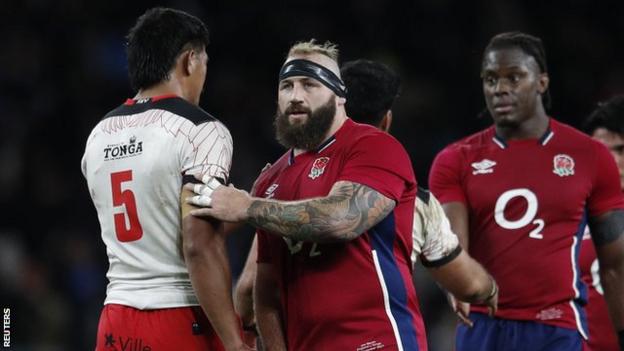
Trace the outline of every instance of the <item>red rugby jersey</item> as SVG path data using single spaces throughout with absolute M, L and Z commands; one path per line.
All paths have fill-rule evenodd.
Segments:
M 603 145 L 569 126 L 551 119 L 549 129 L 541 139 L 506 141 L 496 135 L 493 126 L 448 146 L 435 159 L 430 176 L 430 188 L 442 203 L 461 201 L 468 207 L 470 222 L 469 250 L 471 255 L 484 265 L 500 285 L 498 318 L 534 321 L 552 325 L 576 329 L 586 338 L 587 334 L 586 320 L 582 306 L 586 299 L 586 288 L 581 282 L 578 264 L 579 250 L 587 216 L 594 217 L 616 208 L 624 208 L 624 201 L 620 192 L 618 171 L 612 157 Z M 474 306 L 473 311 L 487 312 L 484 306 Z
M 274 264 L 280 276 L 280 287 L 285 321 L 288 350 L 427 350 L 425 332 L 411 278 L 412 227 L 416 182 L 409 157 L 400 143 L 390 135 L 370 126 L 356 123 L 348 119 L 336 133 L 317 150 L 304 153 L 294 157 L 291 149 L 261 175 L 256 183 L 256 196 L 285 200 L 303 199 L 327 195 L 336 181 L 352 181 L 374 189 L 397 203 L 393 211 L 378 224 L 352 241 L 343 243 L 323 244 L 288 242 L 281 237 L 258 231 L 258 262 Z

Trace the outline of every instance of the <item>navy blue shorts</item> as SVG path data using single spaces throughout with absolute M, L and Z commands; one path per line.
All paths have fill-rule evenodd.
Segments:
M 474 322 L 474 326 L 470 328 L 462 324 L 458 325 L 456 339 L 456 351 L 462 351 L 530 351 L 582 351 L 582 337 L 578 331 L 534 322 L 509 320 L 493 318 L 481 313 L 470 313 L 470 319 Z

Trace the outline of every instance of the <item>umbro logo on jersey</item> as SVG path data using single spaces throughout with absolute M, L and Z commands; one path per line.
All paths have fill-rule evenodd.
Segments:
M 473 175 L 493 173 L 494 169 L 493 168 L 497 163 L 493 161 L 486 159 L 481 160 L 483 161 L 471 163 L 472 168 L 473 166 Z
M 317 178 L 324 173 L 324 171 L 329 161 L 329 157 L 321 157 L 316 159 L 313 163 L 309 174 L 308 177 L 312 179 L 316 179 Z
M 136 156 L 141 154 L 143 150 L 142 141 L 137 141 L 136 136 L 131 136 L 128 142 L 123 142 L 116 144 L 109 144 L 104 150 L 104 159 L 105 161 L 121 159 L 129 157 Z
M 565 154 L 559 154 L 553 157 L 553 172 L 561 177 L 574 175 L 574 171 L 575 163 L 573 159 L 569 156 Z
M 276 189 L 277 189 L 279 185 L 277 183 L 273 183 L 265 192 L 265 198 L 269 199 L 273 197 L 274 197 L 275 194 L 274 193 Z

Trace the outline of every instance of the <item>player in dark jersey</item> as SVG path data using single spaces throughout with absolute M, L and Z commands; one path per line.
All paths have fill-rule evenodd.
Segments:
M 181 11 L 155 7 L 142 15 L 128 35 L 128 65 L 131 82 L 138 94 L 106 115 L 90 133 L 81 165 L 102 227 L 101 236 L 106 245 L 110 263 L 106 301 L 99 322 L 96 350 L 128 349 L 155 350 L 250 350 L 241 340 L 239 322 L 234 312 L 231 296 L 231 282 L 223 232 L 218 221 L 206 221 L 190 215 L 191 206 L 182 200 L 188 195 L 182 189 L 183 180 L 192 181 L 197 174 L 227 179 L 231 165 L 232 142 L 229 132 L 223 124 L 198 107 L 200 95 L 206 78 L 208 30 L 199 19 Z
M 609 312 L 604 296 L 604 290 L 601 283 L 599 264 L 594 245 L 588 230 L 583 237 L 580 258 L 580 268 L 583 282 L 588 286 L 588 304 L 585 306 L 590 333 L 585 350 L 590 351 L 619 351 L 618 340 L 609 316 Z M 586 123 L 585 130 L 595 139 L 601 142 L 608 148 L 617 164 L 620 176 L 620 186 L 624 190 L 624 96 L 617 96 L 604 103 L 600 104 L 598 108 L 592 112 Z
M 320 45 L 313 41 L 296 44 L 292 47 L 280 72 L 278 92 L 278 109 L 275 121 L 278 140 L 290 150 L 259 176 L 254 197 L 232 187 L 219 186 L 212 192 L 205 188 L 195 189 L 204 194 L 192 201 L 213 206 L 193 213 L 212 216 L 228 221 L 245 221 L 258 228 L 258 267 L 255 291 L 257 320 L 263 342 L 273 350 L 354 350 L 358 349 L 427 350 L 424 329 L 411 277 L 412 229 L 416 183 L 408 155 L 398 141 L 374 127 L 358 124 L 347 118 L 344 108 L 345 88 L 338 69 L 336 48 L 330 43 Z
M 523 33 L 511 32 L 494 36 L 484 51 L 481 73 L 487 110 L 493 119 L 493 126 L 448 146 L 436 157 L 430 175 L 430 187 L 444 205 L 454 230 L 473 256 L 494 276 L 500 287 L 499 308 L 495 319 L 483 318 L 484 306 L 472 306 L 471 319 L 475 321 L 474 327 L 458 326 L 457 350 L 582 350 L 582 338 L 587 338 L 587 327 L 583 308 L 586 298 L 586 289 L 580 280 L 578 256 L 585 223 L 588 219 L 601 264 L 607 301 L 617 330 L 624 330 L 624 203 L 619 184 L 619 177 L 615 163 L 604 146 L 574 129 L 551 118 L 546 113 L 549 80 L 544 50 L 540 39 Z

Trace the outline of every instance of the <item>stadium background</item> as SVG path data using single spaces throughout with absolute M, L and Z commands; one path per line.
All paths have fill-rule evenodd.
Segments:
M 550 114 L 577 127 L 598 101 L 624 91 L 624 2 L 620 1 L 465 1 L 435 0 L 400 2 L 363 0 L 302 2 L 165 0 L 159 1 L 127 1 L 27 0 L 3 2 L 0 8 L 0 116 L 0 305 L 11 308 L 11 337 L 14 350 L 93 350 L 96 325 L 105 291 L 107 262 L 96 215 L 80 171 L 80 160 L 89 131 L 105 113 L 133 95 L 128 85 L 123 38 L 137 16 L 156 4 L 187 10 L 204 20 L 211 30 L 210 60 L 202 107 L 222 120 L 230 128 L 236 144 L 231 181 L 247 190 L 264 164 L 277 158 L 283 150 L 273 139 L 272 119 L 275 109 L 277 74 L 287 49 L 294 41 L 312 38 L 335 41 L 341 48 L 341 62 L 363 57 L 382 61 L 397 70 L 404 83 L 396 108 L 392 133 L 407 147 L 420 183 L 426 185 L 428 169 L 435 154 L 448 143 L 488 125 L 489 121 L 477 117 L 484 106 L 479 77 L 480 54 L 491 36 L 501 31 L 522 30 L 542 37 L 546 46 L 553 104 Z M 417 286 L 426 319 L 431 350 L 451 350 L 454 320 L 441 293 L 424 271 L 418 269 Z M 248 230 L 230 237 L 233 273 L 240 271 L 252 232 Z

